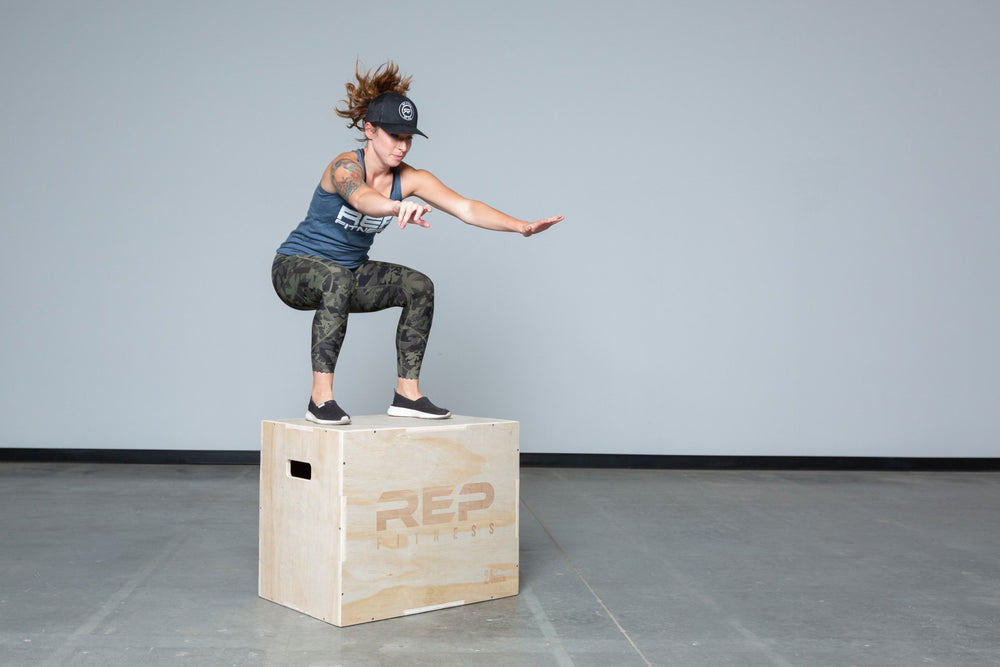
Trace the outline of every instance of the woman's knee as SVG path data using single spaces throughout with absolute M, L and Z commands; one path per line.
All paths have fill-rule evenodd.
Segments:
M 346 315 L 349 311 L 349 305 L 356 286 L 356 281 L 353 272 L 338 266 L 338 270 L 329 271 L 323 278 L 319 287 L 321 304 L 326 310 L 339 312 Z
M 272 265 L 272 282 L 277 293 L 284 303 L 294 308 L 308 310 L 331 306 L 338 303 L 346 303 L 355 287 L 355 279 L 353 273 L 346 268 L 318 257 L 299 255 L 286 256 L 278 255 Z
M 302 285 L 302 272 L 294 256 L 277 254 L 273 260 L 271 273 L 274 290 L 283 303 L 298 310 L 311 310 L 317 307 L 318 300 L 303 292 Z
M 345 291 L 352 292 L 356 285 L 356 279 L 353 272 L 346 268 L 332 263 L 324 263 L 321 279 L 321 290 L 325 293 L 331 293 Z
M 405 291 L 413 298 L 425 298 L 433 299 L 434 293 L 434 283 L 428 276 L 416 270 L 408 269 L 403 281 Z

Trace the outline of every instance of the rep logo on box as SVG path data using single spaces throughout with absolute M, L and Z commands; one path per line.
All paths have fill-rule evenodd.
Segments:
M 376 511 L 376 533 L 383 533 L 396 526 L 389 523 L 398 521 L 406 528 L 419 530 L 411 531 L 419 542 L 420 528 L 435 527 L 431 534 L 435 542 L 440 540 L 440 526 L 468 522 L 471 514 L 485 510 L 492 506 L 495 498 L 495 490 L 492 484 L 485 482 L 465 483 L 459 490 L 449 486 L 426 487 L 419 492 L 407 489 L 387 491 L 380 495 L 378 502 L 382 504 L 393 503 L 403 505 Z M 468 527 L 471 537 L 477 536 L 478 526 L 474 523 Z M 460 525 L 453 525 L 452 531 L 453 539 L 458 539 Z M 488 525 L 489 534 L 494 534 L 494 525 L 491 521 Z M 378 544 L 389 546 L 378 535 Z M 397 534 L 397 547 L 401 537 Z

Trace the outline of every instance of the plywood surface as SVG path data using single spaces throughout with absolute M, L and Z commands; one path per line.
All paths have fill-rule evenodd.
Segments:
M 348 426 L 318 426 L 304 420 L 265 421 L 262 430 L 261 519 L 261 596 L 338 625 L 345 625 L 518 594 L 518 422 L 461 416 L 439 421 L 404 419 L 375 415 L 358 417 Z M 312 480 L 294 479 L 287 474 L 288 459 L 308 462 L 312 467 Z

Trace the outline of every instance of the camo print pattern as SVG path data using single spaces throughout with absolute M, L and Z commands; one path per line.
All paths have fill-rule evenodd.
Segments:
M 315 310 L 312 326 L 312 369 L 316 372 L 333 373 L 344 341 L 349 314 L 380 311 L 392 307 L 402 307 L 396 333 L 397 371 L 399 376 L 408 379 L 418 379 L 433 317 L 434 301 L 434 285 L 426 275 L 401 265 L 369 260 L 353 271 L 330 261 L 312 255 L 287 255 L 277 254 L 272 265 L 272 282 L 279 298 L 290 307 L 300 310 Z

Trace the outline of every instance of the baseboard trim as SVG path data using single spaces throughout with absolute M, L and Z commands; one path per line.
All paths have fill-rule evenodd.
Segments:
M 69 463 L 149 464 L 194 465 L 202 464 L 211 465 L 260 465 L 260 450 L 146 450 L 124 449 L 82 449 L 68 448 L 64 449 L 34 448 L 0 448 L 0 462 L 46 462 Z
M 956 471 L 985 472 L 1000 471 L 1000 458 L 882 457 L 782 456 L 653 455 L 561 453 L 522 453 L 520 457 L 521 467 L 544 467 L 618 469 L 768 470 L 895 471 Z M 260 454 L 259 450 L 165 450 L 38 448 L 0 448 L 0 462 L 36 462 L 193 465 L 259 465 Z
M 551 454 L 521 453 L 521 463 L 523 467 L 612 468 L 641 469 L 751 470 L 909 471 L 961 471 L 980 472 L 1000 470 L 1000 458 L 874 457 L 788 456 L 661 455 L 575 454 Z

